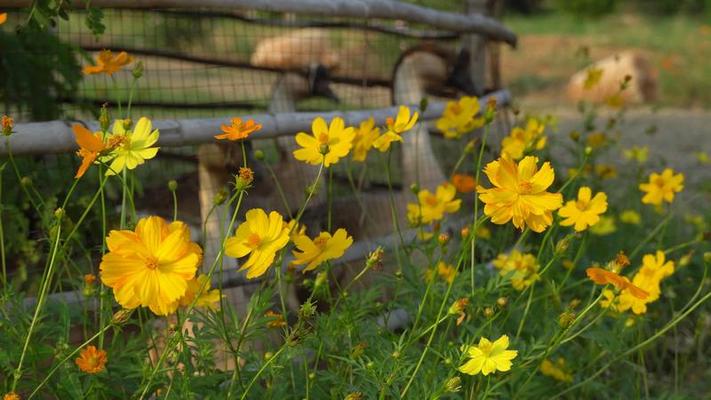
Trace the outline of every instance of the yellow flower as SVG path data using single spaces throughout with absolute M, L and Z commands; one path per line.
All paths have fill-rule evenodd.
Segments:
M 113 149 L 110 154 L 106 157 L 105 161 L 112 160 L 106 173 L 107 176 L 118 174 L 125 168 L 131 170 L 142 164 L 147 160 L 155 157 L 158 151 L 159 147 L 152 147 L 157 141 L 159 137 L 159 130 L 152 130 L 152 122 L 147 118 L 141 117 L 132 131 L 127 131 L 124 125 L 124 121 L 115 121 L 112 131 L 112 135 L 108 138 L 109 146 Z
M 451 183 L 454 185 L 458 192 L 463 193 L 472 193 L 476 188 L 476 181 L 474 177 L 470 175 L 464 174 L 453 174 L 451 178 Z
M 366 160 L 368 152 L 373 146 L 374 141 L 380 136 L 380 129 L 375 126 L 375 121 L 372 117 L 367 120 L 362 122 L 359 127 L 355 132 L 355 137 L 353 141 L 353 155 L 352 157 L 354 161 L 363 162 Z
M 607 135 L 603 132 L 594 132 L 587 136 L 586 141 L 587 145 L 593 149 L 602 147 L 607 144 Z
M 451 101 L 447 102 L 445 109 L 442 115 L 436 122 L 436 128 L 443 134 L 445 138 L 452 139 L 458 139 L 464 134 L 472 131 L 483 126 L 485 121 L 482 117 L 476 118 L 477 113 L 479 115 L 480 107 L 479 99 L 475 97 L 464 96 L 457 101 Z
M 277 251 L 286 246 L 289 240 L 289 228 L 279 213 L 273 210 L 268 216 L 263 209 L 251 209 L 245 214 L 246 220 L 238 226 L 234 236 L 227 239 L 225 245 L 225 254 L 231 257 L 240 258 L 250 254 L 248 260 L 240 266 L 240 271 L 247 270 L 247 278 L 250 279 L 258 277 L 264 274 L 274 261 Z
M 514 127 L 508 136 L 503 139 L 501 143 L 502 150 L 502 154 L 514 160 L 518 160 L 522 158 L 527 151 L 534 150 L 541 150 L 546 146 L 547 139 L 544 133 L 545 129 L 545 125 L 539 120 L 535 118 L 529 118 L 526 125 L 525 129 L 518 127 Z
M 624 157 L 628 160 L 633 160 L 642 165 L 648 158 L 649 148 L 646 146 L 632 146 L 632 147 L 623 151 Z
M 553 222 L 552 212 L 561 207 L 562 203 L 562 195 L 558 193 L 552 193 L 545 191 L 553 183 L 555 175 L 549 162 L 544 162 L 539 171 L 537 167 L 538 157 L 528 156 L 517 163 L 505 157 L 489 163 L 484 170 L 494 188 L 477 187 L 481 200 L 485 205 L 484 212 L 496 224 L 505 224 L 512 220 L 515 227 L 522 229 L 526 226 L 536 232 L 542 232 Z
M 75 359 L 75 362 L 81 371 L 90 374 L 96 374 L 104 371 L 107 360 L 107 353 L 103 350 L 97 349 L 94 345 L 90 345 L 81 350 L 79 357 Z
M 129 56 L 126 52 L 121 51 L 118 55 L 114 56 L 110 50 L 104 50 L 99 53 L 95 63 L 97 64 L 83 67 L 83 72 L 88 75 L 95 74 L 104 73 L 110 76 L 114 73 L 118 71 L 123 67 L 129 64 L 133 61 L 133 57 Z
M 647 304 L 657 301 L 661 293 L 660 285 L 662 280 L 674 273 L 675 265 L 673 261 L 667 261 L 663 251 L 657 251 L 656 254 L 648 254 L 643 257 L 643 265 L 633 278 L 632 284 L 642 289 L 650 295 L 643 298 L 638 297 L 629 288 L 621 292 L 618 298 L 616 309 L 621 312 L 631 309 L 633 313 L 639 315 L 647 312 Z
M 496 371 L 510 371 L 512 364 L 511 360 L 517 356 L 518 352 L 515 350 L 508 350 L 509 344 L 509 339 L 507 335 L 503 335 L 492 343 L 487 338 L 481 337 L 478 346 L 466 346 L 464 350 L 470 359 L 466 363 L 459 367 L 459 371 L 471 375 L 476 375 L 480 373 L 486 376 Z
M 605 236 L 614 233 L 617 229 L 614 216 L 601 216 L 598 222 L 594 225 L 590 227 L 590 232 L 595 235 L 600 236 Z
M 21 400 L 21 397 L 17 394 L 14 392 L 8 392 L 10 393 L 6 393 L 3 397 L 3 400 Z M 1 21 L 0 24 L 2 23 Z
M 221 129 L 223 133 L 213 136 L 217 139 L 224 139 L 234 141 L 245 139 L 255 132 L 261 129 L 262 125 L 257 123 L 251 119 L 243 123 L 241 118 L 231 118 L 231 126 L 221 125 Z
M 219 289 L 211 289 L 211 282 L 207 275 L 202 274 L 187 282 L 186 294 L 179 300 L 180 306 L 187 307 L 195 301 L 195 307 L 202 308 L 207 308 L 211 310 L 215 310 L 219 307 L 219 303 L 222 296 Z
M 457 271 L 455 267 L 444 262 L 440 261 L 437 265 L 436 269 L 437 271 L 437 275 L 443 280 L 450 284 L 452 284 L 457 274 Z
M 456 325 L 459 326 L 463 322 L 466 317 L 465 311 L 469 304 L 469 299 L 464 297 L 458 299 L 449 307 L 448 312 L 449 315 L 457 315 Z
M 0 25 L 4 24 L 6 22 L 7 18 L 7 13 L 0 13 Z
M 134 231 L 124 230 L 114 230 L 110 232 L 107 241 L 109 252 L 104 255 L 100 264 L 101 280 L 107 286 L 113 288 L 116 299 L 124 308 L 131 309 L 141 306 L 148 306 L 156 315 L 166 315 L 172 313 L 177 306 L 177 302 L 186 292 L 189 280 L 193 279 L 202 258 L 202 252 L 199 246 L 190 240 L 189 228 L 182 222 L 177 221 L 169 223 L 156 215 L 140 219 Z
M 588 187 L 584 186 L 579 189 L 577 201 L 570 200 L 557 212 L 561 217 L 565 219 L 560 222 L 560 226 L 569 226 L 574 225 L 575 231 L 579 232 L 584 230 L 589 226 L 595 225 L 600 219 L 600 215 L 604 213 L 607 209 L 607 198 L 605 193 L 601 192 L 592 197 L 592 190 Z
M 601 79 L 604 72 L 604 70 L 600 68 L 590 67 L 587 71 L 585 80 L 583 84 L 584 89 L 587 90 L 591 89 L 597 85 Z
M 625 210 L 620 214 L 619 219 L 620 221 L 627 224 L 638 225 L 641 223 L 641 217 L 639 213 L 633 210 Z
M 387 131 L 373 142 L 373 147 L 382 152 L 388 151 L 392 142 L 398 141 L 402 141 L 402 134 L 412 129 L 417 122 L 419 114 L 416 111 L 412 116 L 409 107 L 405 106 L 400 106 L 396 119 L 394 120 L 389 116 L 386 123 L 387 127 Z
M 447 182 L 437 187 L 436 191 L 434 194 L 427 190 L 421 190 L 418 194 L 418 204 L 411 203 L 407 205 L 408 217 L 409 220 L 414 226 L 424 222 L 425 224 L 442 219 L 445 213 L 454 213 L 459 210 L 461 204 L 461 200 L 455 199 L 456 193 L 456 188 L 451 184 Z
M 520 251 L 513 249 L 510 254 L 499 254 L 492 263 L 499 271 L 500 275 L 505 276 L 510 275 L 512 286 L 517 290 L 521 291 L 529 286 L 539 279 L 538 271 L 539 265 L 534 255 L 521 253 Z
M 308 236 L 302 235 L 294 238 L 294 243 L 298 250 L 292 251 L 295 259 L 292 263 L 295 265 L 300 265 L 307 264 L 303 271 L 304 272 L 312 270 L 328 260 L 336 259 L 342 256 L 345 252 L 353 243 L 353 238 L 347 234 L 346 230 L 341 228 L 337 230 L 333 235 L 327 232 L 322 232 L 312 241 Z
M 314 165 L 318 165 L 323 163 L 324 167 L 328 167 L 347 155 L 352 148 L 355 135 L 355 130 L 351 127 L 346 127 L 343 119 L 339 117 L 335 117 L 331 121 L 329 126 L 322 117 L 316 117 L 312 123 L 312 134 L 301 132 L 296 135 L 296 141 L 302 148 L 296 150 L 292 153 L 296 159 Z
M 573 378 L 570 373 L 566 372 L 565 359 L 561 357 L 554 362 L 548 359 L 544 360 L 539 367 L 542 374 L 553 378 L 559 381 L 564 382 L 572 382 Z
M 669 203 L 673 202 L 675 194 L 683 190 L 684 176 L 682 173 L 676 174 L 671 168 L 667 168 L 660 174 L 652 173 L 649 178 L 649 182 L 640 184 L 639 189 L 646 194 L 642 197 L 642 203 L 656 205 L 661 205 L 664 200 Z

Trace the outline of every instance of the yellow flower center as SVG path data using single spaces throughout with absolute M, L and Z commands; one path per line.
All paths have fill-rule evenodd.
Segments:
M 527 181 L 524 181 L 519 183 L 518 188 L 519 194 L 529 194 L 533 191 L 533 187 L 532 183 Z
M 657 187 L 661 189 L 664 188 L 664 187 L 666 183 L 665 179 L 661 177 L 659 177 L 655 179 L 654 183 Z
M 158 266 L 158 260 L 154 257 L 150 256 L 152 257 L 147 258 L 146 261 L 146 267 L 151 270 L 155 270 Z
M 259 235 L 255 233 L 252 233 L 248 236 L 247 241 L 247 245 L 252 248 L 254 248 L 258 247 L 261 243 L 262 239 Z
M 326 146 L 329 142 L 329 138 L 328 134 L 324 133 L 320 133 L 318 137 L 318 139 L 319 143 L 323 145 L 326 144 Z
M 485 357 L 489 357 L 491 353 L 493 345 L 493 343 L 480 343 L 478 347 L 482 352 Z
M 314 239 L 314 244 L 321 249 L 323 249 L 327 243 L 328 239 L 325 237 L 318 237 Z
M 588 208 L 588 201 L 578 200 L 576 202 L 576 206 L 579 210 L 584 211 Z
M 450 109 L 451 112 L 456 115 L 460 114 L 463 110 L 463 107 L 458 103 L 452 103 Z
M 425 200 L 425 203 L 430 206 L 433 207 L 437 206 L 438 202 L 438 200 L 436 196 L 431 194 L 432 195 L 428 195 Z

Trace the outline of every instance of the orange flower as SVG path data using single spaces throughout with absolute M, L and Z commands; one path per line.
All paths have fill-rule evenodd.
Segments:
M 80 370 L 89 374 L 96 374 L 101 372 L 105 369 L 105 365 L 107 361 L 107 353 L 103 350 L 98 350 L 95 346 L 91 345 L 81 350 L 80 355 L 75 361 Z
M 225 133 L 214 136 L 217 139 L 224 139 L 233 141 L 245 139 L 253 133 L 261 129 L 262 125 L 257 123 L 251 119 L 243 123 L 241 118 L 231 118 L 231 126 L 221 125 L 221 130 Z
M 649 295 L 649 293 L 630 282 L 628 278 L 620 276 L 619 274 L 597 267 L 591 267 L 586 270 L 587 276 L 595 283 L 601 285 L 611 284 L 621 290 L 628 290 L 630 294 L 640 299 L 646 299 Z
M 0 25 L 4 24 L 6 22 L 7 18 L 7 13 L 0 13 Z
M 476 182 L 473 176 L 465 174 L 453 174 L 451 178 L 452 185 L 453 184 L 459 193 L 472 193 L 476 188 Z
M 110 50 L 102 50 L 99 54 L 96 60 L 96 65 L 85 66 L 83 69 L 83 73 L 88 75 L 104 73 L 110 76 L 114 73 L 118 71 L 123 67 L 129 64 L 133 61 L 133 57 L 129 56 L 125 51 L 120 52 L 115 58 Z
M 13 118 L 6 115 L 3 115 L 1 119 L 0 120 L 0 125 L 2 132 L 3 135 L 8 136 L 13 133 L 14 126 L 14 122 Z
M 77 153 L 82 158 L 82 162 L 74 178 L 81 178 L 84 174 L 93 163 L 101 152 L 105 150 L 107 147 L 104 143 L 100 133 L 92 133 L 82 125 L 74 124 L 72 127 L 76 141 L 80 148 Z
M 17 394 L 14 392 L 9 392 L 3 396 L 3 400 L 21 400 L 21 397 Z M 0 20 L 2 16 L 3 15 L 0 15 Z
M 93 285 L 95 282 L 97 278 L 96 277 L 94 274 L 85 274 L 84 277 L 84 281 L 86 285 Z

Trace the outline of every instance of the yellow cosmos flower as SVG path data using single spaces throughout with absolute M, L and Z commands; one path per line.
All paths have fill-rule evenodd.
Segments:
M 569 201 L 557 212 L 561 217 L 565 219 L 560 222 L 560 226 L 569 226 L 573 225 L 576 232 L 584 231 L 587 227 L 595 225 L 600 219 L 600 215 L 606 211 L 608 206 L 606 194 L 602 192 L 596 194 L 592 198 L 592 190 L 588 187 L 584 186 L 579 189 L 577 201 Z
M 671 168 L 667 168 L 660 174 L 652 173 L 649 178 L 649 182 L 640 184 L 639 189 L 646 194 L 642 197 L 642 203 L 656 205 L 661 205 L 663 201 L 669 203 L 673 202 L 675 194 L 683 190 L 684 176 L 682 173 L 676 174 Z
M 110 50 L 102 50 L 96 59 L 95 65 L 85 66 L 83 69 L 83 73 L 88 75 L 104 73 L 110 76 L 133 61 L 133 57 L 129 56 L 128 53 L 122 51 L 118 55 L 114 56 Z
M 426 277 L 429 282 L 434 278 L 435 271 L 439 278 L 450 284 L 453 283 L 454 279 L 457 274 L 457 271 L 455 267 L 444 262 L 440 261 L 434 269 L 428 269 L 426 273 Z
M 457 101 L 448 101 L 442 115 L 436 122 L 436 127 L 447 139 L 458 139 L 465 134 L 483 126 L 485 122 L 483 117 L 476 118 L 480 111 L 480 106 L 479 99 L 475 97 L 464 96 Z
M 289 240 L 289 230 L 282 217 L 278 212 L 272 211 L 268 216 L 263 209 L 250 209 L 245 215 L 246 221 L 239 225 L 234 236 L 227 239 L 225 246 L 225 254 L 231 257 L 240 258 L 250 254 L 249 259 L 241 265 L 240 271 L 247 270 L 247 278 L 250 279 L 258 277 L 264 274 L 274 261 L 277 251 L 285 247 Z
M 373 147 L 382 152 L 388 151 L 392 142 L 403 140 L 401 136 L 404 133 L 412 129 L 416 123 L 419 115 L 418 112 L 411 114 L 410 108 L 406 106 L 400 106 L 397 116 L 395 119 L 388 117 L 386 123 L 387 131 L 373 142 Z
M 101 280 L 107 286 L 113 288 L 116 299 L 124 308 L 131 309 L 141 306 L 148 306 L 156 315 L 166 315 L 175 311 L 178 301 L 186 293 L 188 282 L 194 277 L 202 257 L 202 252 L 199 246 L 190 240 L 190 233 L 186 224 L 178 221 L 169 223 L 156 215 L 140 219 L 134 231 L 124 230 L 114 230 L 110 232 L 107 241 L 109 252 L 104 255 L 100 264 Z
M 154 158 L 158 151 L 159 147 L 152 147 L 157 141 L 159 137 L 159 130 L 152 130 L 152 122 L 147 118 L 141 117 L 132 131 L 127 131 L 124 125 L 124 121 L 115 121 L 111 134 L 108 139 L 109 145 L 113 149 L 109 155 L 107 155 L 104 161 L 112 160 L 106 173 L 107 176 L 118 174 L 125 168 L 131 170 L 142 164 L 147 160 Z
M 499 254 L 492 263 L 499 271 L 502 276 L 510 275 L 512 286 L 517 290 L 521 291 L 529 286 L 539 279 L 538 271 L 539 265 L 534 255 L 521 253 L 520 251 L 513 249 L 510 254 Z
M 96 374 L 101 372 L 105 369 L 105 365 L 107 361 L 107 353 L 103 350 L 97 349 L 94 345 L 89 345 L 81 350 L 79 357 L 74 360 L 80 370 L 88 374 Z
M 17 393 L 13 392 L 10 392 L 3 395 L 3 400 L 21 400 L 21 398 Z
M 649 148 L 646 146 L 632 146 L 631 148 L 623 150 L 623 156 L 628 160 L 633 160 L 640 164 L 642 164 L 647 161 L 649 152 Z
M 373 146 L 374 141 L 380 136 L 380 129 L 375 126 L 375 121 L 372 117 L 367 120 L 360 123 L 358 130 L 356 128 L 353 144 L 353 155 L 352 157 L 354 161 L 363 162 L 366 160 L 368 152 Z
M 561 207 L 563 195 L 546 191 L 554 181 L 555 173 L 549 162 L 544 162 L 539 171 L 537 166 L 538 157 L 528 156 L 517 163 L 505 157 L 488 163 L 484 171 L 494 187 L 490 188 L 477 187 L 481 200 L 485 205 L 484 212 L 496 224 L 505 224 L 512 220 L 515 227 L 522 229 L 527 226 L 535 232 L 542 232 L 553 222 L 552 212 Z
M 339 117 L 335 117 L 331 121 L 329 126 L 322 117 L 316 117 L 312 123 L 312 134 L 301 132 L 296 135 L 296 141 L 302 148 L 294 151 L 293 154 L 296 159 L 314 165 L 319 165 L 323 163 L 325 168 L 335 164 L 339 159 L 345 157 L 352 148 L 355 135 L 355 130 L 351 127 L 346 127 L 343 119 Z
M 565 359 L 561 357 L 554 362 L 549 359 L 545 359 L 541 364 L 539 368 L 542 374 L 553 378 L 559 381 L 564 382 L 573 382 L 573 377 L 567 370 L 565 362 Z
M 476 181 L 474 177 L 470 175 L 464 174 L 453 174 L 451 177 L 451 183 L 454 185 L 458 192 L 463 193 L 473 193 L 476 189 Z
M 641 217 L 639 213 L 633 210 L 624 210 L 619 216 L 619 220 L 622 222 L 627 224 L 638 225 L 641 223 Z
M 222 296 L 219 289 L 211 289 L 211 282 L 207 275 L 202 274 L 187 282 L 187 287 L 185 295 L 178 301 L 181 307 L 189 307 L 194 301 L 197 308 L 207 308 L 211 310 L 215 310 L 219 307 L 219 303 Z
M 672 260 L 667 261 L 663 251 L 658 251 L 654 254 L 648 254 L 643 257 L 643 265 L 633 278 L 632 283 L 649 294 L 647 297 L 641 298 L 635 296 L 634 292 L 628 289 L 622 291 L 617 299 L 616 306 L 617 311 L 622 312 L 631 309 L 633 313 L 638 315 L 646 313 L 647 309 L 647 304 L 651 303 L 659 299 L 661 292 L 661 281 L 674 273 L 675 268 L 675 264 Z
M 616 221 L 613 216 L 606 216 L 602 215 L 596 224 L 590 227 L 589 231 L 593 234 L 599 236 L 605 236 L 613 233 L 617 231 Z
M 7 13 L 0 13 L 0 25 L 4 24 L 6 22 L 7 18 Z
M 482 337 L 477 346 L 466 346 L 464 350 L 470 359 L 466 363 L 459 367 L 459 371 L 471 375 L 476 375 L 480 373 L 486 376 L 494 372 L 499 371 L 505 372 L 510 370 L 512 365 L 512 361 L 519 353 L 515 350 L 508 350 L 509 344 L 509 339 L 507 335 L 503 335 L 493 343 L 486 338 Z
M 514 160 L 518 160 L 522 158 L 527 151 L 544 149 L 547 139 L 544 133 L 545 129 L 545 125 L 539 120 L 535 118 L 529 118 L 526 125 L 525 129 L 518 127 L 514 127 L 508 136 L 503 139 L 501 143 L 502 151 L 502 155 L 505 155 Z
M 437 187 L 434 194 L 427 190 L 421 190 L 418 194 L 418 204 L 411 203 L 407 205 L 408 219 L 414 225 L 425 224 L 442 219 L 446 213 L 454 213 L 459 210 L 461 204 L 461 200 L 455 199 L 456 193 L 456 188 L 451 184 L 447 182 Z
M 353 238 L 347 234 L 346 229 L 339 229 L 332 235 L 327 232 L 322 232 L 313 241 L 306 235 L 297 236 L 294 240 L 297 250 L 292 251 L 295 259 L 292 263 L 295 265 L 307 265 L 302 272 L 306 272 L 314 269 L 326 261 L 341 257 L 345 252 L 353 243 Z

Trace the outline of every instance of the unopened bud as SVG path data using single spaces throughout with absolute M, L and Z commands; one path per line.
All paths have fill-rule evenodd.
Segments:
M 705 252 L 703 255 L 703 259 L 705 263 L 711 263 L 711 252 Z
M 455 393 L 460 391 L 461 389 L 461 379 L 458 375 L 447 380 L 445 384 L 445 390 L 446 392 Z
M 493 121 L 496 113 L 496 110 L 497 102 L 495 97 L 489 97 L 487 100 L 487 105 L 486 110 L 484 114 L 484 118 L 486 123 L 489 123 Z
M 570 327 L 573 323 L 574 322 L 576 317 L 575 313 L 568 311 L 561 313 L 558 319 L 559 325 L 562 328 L 566 329 Z
M 679 267 L 686 267 L 690 262 L 693 255 L 693 251 L 682 256 L 679 260 Z
M 21 185 L 27 187 L 25 186 L 29 186 L 32 184 L 32 180 L 30 177 L 26 176 L 25 176 L 21 178 L 20 183 Z
M 571 131 L 569 134 L 570 139 L 577 142 L 580 138 L 581 136 L 580 132 L 576 131 Z
M 362 392 L 354 392 L 347 394 L 344 399 L 345 400 L 360 400 L 364 399 L 363 394 Z
M 177 190 L 178 184 L 176 180 L 170 180 L 168 183 L 168 187 L 169 191 L 173 192 Z
M 491 307 L 485 307 L 483 311 L 483 313 L 486 318 L 489 318 L 493 316 L 494 312 L 493 308 Z
M 416 183 L 414 183 L 410 185 L 410 190 L 413 194 L 417 195 L 419 193 L 420 189 L 419 185 Z
M 123 120 L 122 121 L 122 122 L 124 130 L 129 131 L 132 126 L 133 123 L 131 118 L 127 118 Z
M 125 323 L 129 318 L 131 315 L 133 311 L 132 309 L 122 309 L 113 314 L 112 319 L 112 324 L 116 325 L 120 325 Z
M 469 154 L 470 154 L 474 153 L 475 149 L 475 145 L 476 141 L 474 140 L 472 140 L 466 143 L 464 150 L 464 153 Z
M 586 146 L 584 150 L 585 155 L 590 155 L 592 152 L 592 147 L 588 146 Z
M 506 297 L 499 297 L 497 300 L 497 305 L 499 305 L 501 307 L 505 307 L 508 303 L 508 298 Z
M 225 202 L 227 198 L 227 194 L 225 190 L 223 189 L 222 189 L 216 193 L 213 199 L 213 203 L 216 205 L 221 205 Z
M 445 246 L 449 241 L 450 238 L 448 234 L 444 233 L 440 233 L 438 236 L 438 242 L 441 246 Z
M 267 361 L 271 359 L 274 355 L 274 353 L 269 351 L 265 353 L 263 357 L 265 361 Z
M 254 158 L 259 161 L 263 161 L 265 159 L 265 155 L 263 151 L 261 150 L 255 150 L 253 153 Z
M 0 124 L 2 128 L 2 134 L 5 136 L 9 136 L 13 133 L 14 125 L 14 119 L 4 114 L 0 120 Z
M 562 254 L 566 252 L 570 244 L 570 239 L 567 237 L 562 238 L 564 239 L 559 240 L 556 244 L 555 249 L 555 253 L 558 254 Z
M 378 246 L 374 251 L 370 253 L 366 262 L 366 268 L 372 268 L 378 270 L 382 269 L 383 263 L 382 263 L 384 255 L 384 251 L 382 247 Z
M 142 77 L 144 70 L 144 66 L 142 61 L 138 61 L 135 65 L 131 72 L 134 79 L 139 79 Z
M 100 111 L 99 120 L 100 127 L 102 131 L 102 132 L 106 132 L 109 130 L 110 124 L 110 117 L 106 102 L 101 107 Z
M 399 358 L 401 354 L 400 352 L 396 350 L 397 351 L 395 351 L 391 354 L 393 358 L 397 359 L 398 358 Z
M 327 273 L 324 271 L 318 273 L 315 279 L 314 286 L 316 288 L 318 288 L 327 282 Z
M 462 238 L 466 238 L 470 233 L 470 228 L 468 227 L 464 227 L 460 230 L 460 234 Z
M 60 207 L 61 208 L 57 208 L 54 212 L 54 215 L 56 218 L 61 220 L 65 213 L 64 209 Z

